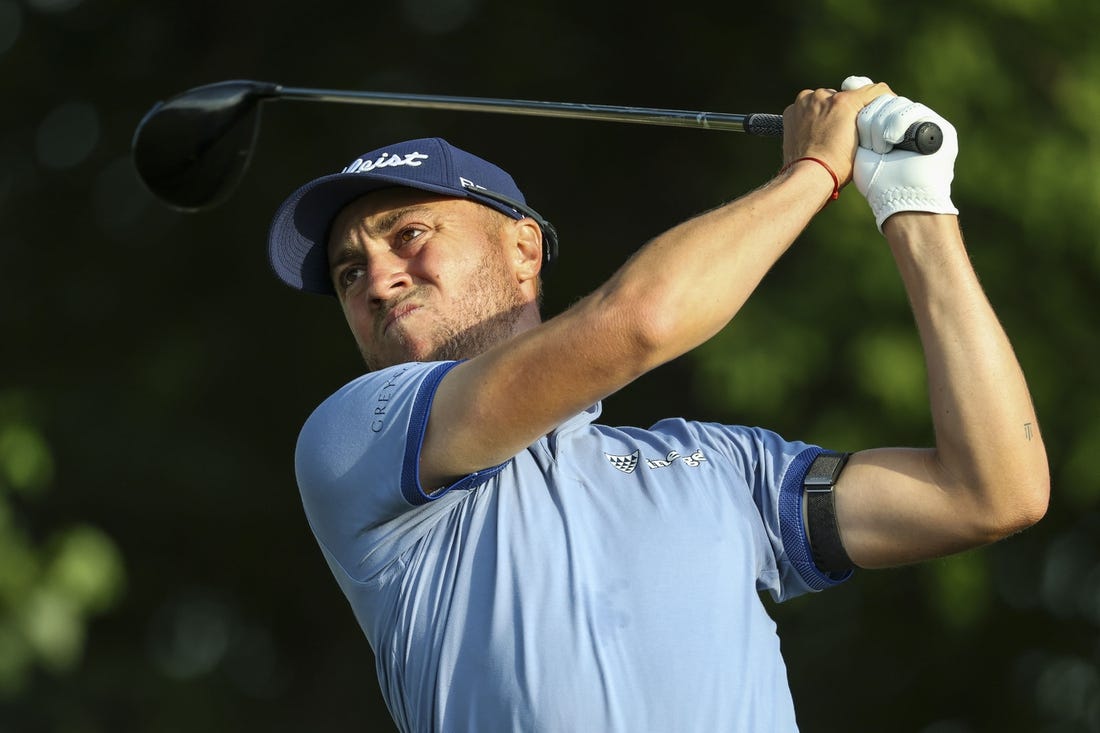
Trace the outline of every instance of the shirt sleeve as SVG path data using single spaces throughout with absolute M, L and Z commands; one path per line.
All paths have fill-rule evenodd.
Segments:
M 777 506 L 778 524 L 784 552 L 792 566 L 809 590 L 822 590 L 840 583 L 852 576 L 853 570 L 837 573 L 827 573 L 819 569 L 814 562 L 804 519 L 803 504 L 805 500 L 803 486 L 807 472 L 815 459 L 824 451 L 820 447 L 809 446 L 795 455 L 784 472 L 778 495 Z
M 358 377 L 327 399 L 309 416 L 300 433 L 295 452 L 295 471 L 307 519 L 329 562 L 335 561 L 348 575 L 362 579 L 401 550 L 417 528 L 430 520 L 429 514 L 414 511 L 458 489 L 473 488 L 501 467 L 465 476 L 450 486 L 428 495 L 419 482 L 419 456 L 434 395 L 441 380 L 458 362 L 407 363 Z
M 767 429 L 696 422 L 697 428 L 702 430 L 726 456 L 734 475 L 730 477 L 733 486 L 741 486 L 751 494 L 751 499 L 759 515 L 768 545 L 766 549 L 774 560 L 775 576 L 761 579 L 760 589 L 769 591 L 778 602 L 807 592 L 818 591 L 837 585 L 851 577 L 852 572 L 829 574 L 823 572 L 814 564 L 803 518 L 803 482 L 810 465 L 823 449 L 803 442 L 787 440 Z
M 785 600 L 805 592 L 818 591 L 837 585 L 850 577 L 853 573 L 825 574 L 814 564 L 803 517 L 803 482 L 813 460 L 822 452 L 822 448 L 795 441 L 788 441 L 773 432 L 758 428 L 743 429 L 753 451 L 744 467 L 752 472 L 745 477 L 752 489 L 754 503 L 759 511 L 775 555 L 781 581 L 779 588 L 767 588 L 777 600 Z

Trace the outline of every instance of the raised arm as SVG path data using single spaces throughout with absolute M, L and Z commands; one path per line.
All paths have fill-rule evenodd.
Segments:
M 863 145 L 856 159 L 856 182 L 867 197 L 897 262 L 913 311 L 925 355 L 935 447 L 931 449 L 876 449 L 855 454 L 841 475 L 835 494 L 840 537 L 849 556 L 858 566 L 877 567 L 901 564 L 952 553 L 999 539 L 1037 522 L 1045 514 L 1049 493 L 1049 473 L 1043 439 L 1024 377 L 1009 341 L 981 287 L 968 258 L 956 216 L 953 212 L 949 192 L 957 143 L 954 130 L 938 115 L 946 134 L 944 149 L 926 159 L 908 153 L 879 155 L 890 146 L 882 137 L 890 122 L 876 123 L 873 104 L 860 121 Z M 932 110 L 911 110 L 904 99 L 891 103 L 902 116 L 925 116 Z M 893 135 L 909 123 L 896 123 Z
M 441 383 L 433 404 L 421 460 L 421 481 L 425 487 L 441 486 L 451 478 L 503 462 L 572 415 L 625 386 L 640 375 L 704 342 L 728 323 L 768 271 L 830 197 L 836 185 L 826 166 L 808 160 L 796 164 L 758 190 L 664 232 L 637 252 L 606 284 L 559 316 L 453 369 Z M 887 88 L 883 85 L 837 94 L 831 90 L 803 91 L 785 114 L 784 158 L 788 161 L 811 156 L 827 162 L 843 185 L 850 179 L 856 144 L 855 117 L 860 108 Z M 615 217 L 602 221 L 607 236 L 615 236 Z
M 936 447 L 927 450 L 877 449 L 854 454 L 835 489 L 842 542 L 853 561 L 864 568 L 896 565 L 952 553 L 999 539 L 1036 523 L 1045 513 L 1049 492 L 1048 466 L 1041 433 L 1022 372 L 1011 346 L 973 272 L 954 216 L 915 213 L 892 216 L 883 227 L 902 275 L 911 302 L 925 354 Z

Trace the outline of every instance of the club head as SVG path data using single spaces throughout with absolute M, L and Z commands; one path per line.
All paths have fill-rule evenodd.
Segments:
M 191 89 L 155 105 L 139 123 L 132 141 L 132 154 L 135 167 L 145 186 L 157 197 L 174 208 L 191 211 L 213 207 L 227 199 L 242 177 L 249 162 L 259 126 L 259 102 L 278 95 L 278 84 L 238 80 L 216 83 Z

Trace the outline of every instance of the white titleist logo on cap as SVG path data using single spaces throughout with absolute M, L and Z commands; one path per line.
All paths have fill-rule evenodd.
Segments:
M 377 168 L 406 166 L 419 167 L 422 161 L 428 159 L 429 155 L 418 152 L 412 152 L 403 156 L 384 153 L 375 160 L 368 160 L 358 159 L 341 171 L 341 173 L 369 172 Z

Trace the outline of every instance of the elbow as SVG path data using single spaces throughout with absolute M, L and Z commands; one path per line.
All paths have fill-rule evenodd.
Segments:
M 636 341 L 654 367 L 683 355 L 711 338 L 728 322 L 729 318 L 714 318 L 713 313 L 721 309 L 704 309 L 707 313 L 700 313 L 698 308 L 693 310 L 685 307 L 681 294 L 665 294 L 662 298 L 655 293 L 643 298 L 636 299 L 632 304 L 630 319 L 633 328 L 632 332 Z
M 631 370 L 637 374 L 644 373 L 680 355 L 691 347 L 681 343 L 684 335 L 684 325 L 675 315 L 675 309 L 665 307 L 657 298 L 633 297 L 629 294 L 617 292 L 603 298 L 597 306 L 601 311 L 609 338 L 618 341 L 618 351 L 624 366 L 631 365 Z
M 1047 499 L 1036 498 L 1029 501 L 1023 501 L 1013 507 L 1003 510 L 995 525 L 991 529 L 991 540 L 996 541 L 1013 535 L 1023 531 L 1035 525 L 1045 516 L 1048 505 Z
M 599 310 L 614 337 L 618 338 L 628 358 L 640 360 L 648 370 L 681 356 L 713 336 L 725 326 L 733 315 L 728 298 L 701 292 L 697 283 L 684 283 L 666 272 L 650 272 L 644 277 L 628 276 L 620 272 L 599 289 L 590 304 Z
M 989 542 L 997 541 L 1023 531 L 1033 526 L 1043 519 L 1049 507 L 1050 485 L 1049 474 L 1043 470 L 1016 480 L 1011 486 L 1001 485 L 996 493 L 996 499 L 989 501 L 984 513 L 987 519 L 984 529 Z
M 1014 502 L 1018 507 L 1019 520 L 1013 531 L 1021 531 L 1037 523 L 1046 515 L 1049 505 L 1051 483 L 1049 465 L 1044 451 L 1040 451 L 1032 466 L 1021 470 L 1020 477 L 1015 483 Z
M 677 355 L 668 353 L 675 336 L 675 320 L 667 309 L 663 309 L 650 303 L 646 303 L 635 309 L 632 320 L 632 334 L 634 343 L 638 346 L 639 351 L 655 366 Z
M 1044 448 L 1039 443 L 1028 451 L 1006 450 L 967 454 L 966 460 L 944 463 L 943 452 L 939 453 L 940 486 L 959 500 L 954 511 L 961 520 L 966 544 L 970 546 L 989 544 L 1026 530 L 1041 521 L 1047 512 L 1050 493 L 1050 476 L 1048 462 Z
M 1021 502 L 1021 526 L 1015 531 L 1020 531 L 1036 524 L 1045 516 L 1049 507 L 1050 487 L 1049 473 L 1044 471 L 1041 475 L 1037 476 L 1034 483 L 1030 484 L 1027 490 L 1023 492 L 1024 496 Z

